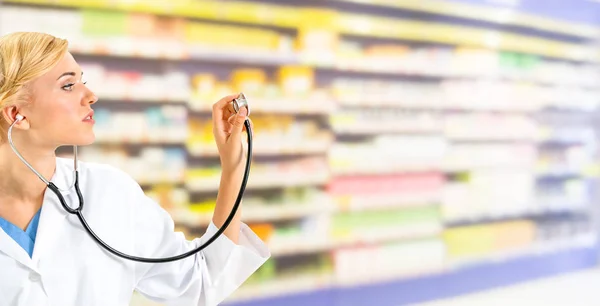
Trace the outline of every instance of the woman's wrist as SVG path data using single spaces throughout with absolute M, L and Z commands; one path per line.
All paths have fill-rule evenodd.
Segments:
M 215 210 L 213 216 L 213 222 L 219 229 L 224 224 L 230 213 L 233 207 L 240 189 L 243 178 L 243 164 L 242 166 L 233 168 L 223 168 L 220 182 L 219 191 L 217 197 Z M 240 227 L 240 214 L 241 208 L 240 206 L 230 226 L 224 231 L 224 235 L 228 237 L 230 240 L 237 244 L 238 243 Z
M 245 167 L 245 164 L 239 164 L 235 166 L 222 167 L 222 178 L 223 178 L 230 180 L 241 179 L 243 176 L 244 171 Z

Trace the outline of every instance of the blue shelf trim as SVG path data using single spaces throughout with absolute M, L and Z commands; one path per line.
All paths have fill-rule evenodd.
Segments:
M 257 299 L 229 304 L 231 306 L 310 306 L 397 306 L 418 303 L 475 292 L 496 287 L 503 286 L 593 267 L 598 264 L 598 247 L 589 247 L 570 249 L 549 254 L 525 256 L 521 258 L 500 262 L 479 264 L 440 274 L 379 284 L 348 288 L 335 288 L 273 298 Z

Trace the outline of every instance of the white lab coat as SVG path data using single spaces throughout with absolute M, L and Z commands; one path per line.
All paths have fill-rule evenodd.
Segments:
M 271 256 L 264 243 L 243 223 L 239 243 L 235 244 L 224 235 L 198 254 L 176 262 L 155 264 L 134 262 L 117 257 L 101 248 L 82 227 L 76 216 L 67 213 L 51 190 L 46 190 L 32 259 L 12 238 L 0 229 L 0 306 L 128 306 L 134 289 L 149 298 L 166 305 L 210 306 L 219 304 L 235 290 Z M 130 255 L 146 257 L 165 257 L 182 253 L 206 241 L 218 229 L 211 223 L 205 235 L 192 241 L 186 240 L 182 234 L 174 232 L 174 223 L 166 211 L 144 194 L 138 184 L 127 174 L 110 166 L 79 161 L 80 188 L 85 199 L 83 213 L 89 224 L 98 236 L 114 248 Z M 52 180 L 59 188 L 66 189 L 71 184 L 73 163 L 70 159 L 57 158 L 57 168 Z M 72 208 L 78 205 L 75 188 L 62 194 Z

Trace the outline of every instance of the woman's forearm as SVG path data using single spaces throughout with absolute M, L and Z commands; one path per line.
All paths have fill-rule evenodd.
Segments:
M 213 222 L 219 229 L 224 224 L 234 205 L 242 182 L 244 168 L 240 167 L 241 168 L 231 171 L 223 171 L 221 177 L 219 189 L 216 201 L 216 205 L 213 216 Z M 241 224 L 241 204 L 235 216 L 223 234 L 227 236 L 232 241 L 237 244 L 238 243 Z

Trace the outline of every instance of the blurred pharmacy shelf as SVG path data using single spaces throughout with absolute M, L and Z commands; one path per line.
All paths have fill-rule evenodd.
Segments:
M 66 0 L 3 0 L 8 4 L 26 4 L 49 5 L 70 8 L 79 8 L 155 14 L 241 23 L 246 24 L 287 28 L 295 28 L 301 25 L 305 25 L 316 17 L 322 18 L 331 30 L 347 35 L 352 35 L 423 41 L 451 44 L 470 45 L 481 48 L 491 47 L 514 52 L 532 53 L 545 56 L 566 58 L 576 60 L 596 61 L 600 58 L 594 48 L 575 44 L 503 32 L 494 32 L 480 28 L 439 23 L 399 19 L 345 12 L 328 9 L 318 9 L 311 7 L 297 7 L 256 2 L 232 1 L 223 2 L 213 1 L 193 1 L 161 3 L 142 1 L 113 2 L 109 1 L 95 1 L 73 2 Z M 266 15 L 266 11 L 273 12 Z
M 594 122 L 600 102 L 600 52 L 591 42 L 600 33 L 597 25 L 583 24 L 511 9 L 479 5 L 474 1 L 363 1 L 349 0 L 315 1 L 125 1 L 3 0 L 0 12 L 0 34 L 23 30 L 47 32 L 70 39 L 70 48 L 85 72 L 89 87 L 101 98 L 95 107 L 97 143 L 80 149 L 80 160 L 109 163 L 133 175 L 147 194 L 171 213 L 177 228 L 190 238 L 200 236 L 212 218 L 221 172 L 211 124 L 212 104 L 235 91 L 250 97 L 255 145 L 253 165 L 241 217 L 267 244 L 274 255 L 228 300 L 226 305 L 340 305 L 401 305 L 420 302 L 593 266 L 597 263 L 595 193 L 600 171 Z M 146 306 L 155 305 L 137 295 L 131 305 Z M 59 155 L 69 156 L 68 148 L 60 148 Z
M 324 202 L 317 202 L 308 204 L 302 203 L 287 203 L 279 205 L 248 205 L 247 209 L 242 211 L 242 218 L 247 222 L 261 222 L 296 219 L 317 214 L 330 212 L 334 209 L 330 207 L 330 203 Z M 170 213 L 178 225 L 187 225 L 191 227 L 204 226 L 208 225 L 212 217 L 212 213 L 192 213 L 188 210 L 170 211 Z
M 317 141 L 310 139 L 305 140 L 301 140 L 293 142 L 277 142 L 273 141 L 266 143 L 261 143 L 261 146 L 253 147 L 253 155 L 283 155 L 306 154 L 323 154 L 327 152 L 330 145 L 330 141 Z M 213 157 L 218 156 L 218 149 L 213 145 L 198 143 L 189 143 L 187 147 L 189 154 L 195 157 Z
M 383 0 L 334 0 L 341 2 L 354 3 L 365 7 L 374 6 L 380 7 L 386 9 L 392 8 L 411 11 L 420 12 L 479 21 L 501 25 L 511 25 L 555 33 L 568 34 L 566 35 L 595 39 L 600 35 L 600 31 L 597 27 L 581 22 L 569 22 L 562 20 L 553 19 L 546 16 L 524 12 L 509 8 L 502 8 L 498 6 L 485 5 L 484 2 L 471 1 L 468 3 L 465 1 L 421 0 L 395 1 Z M 578 3 L 564 3 L 565 6 L 555 4 L 552 9 L 559 10 L 567 8 L 573 10 L 580 9 Z M 593 4 L 589 2 L 588 7 Z

